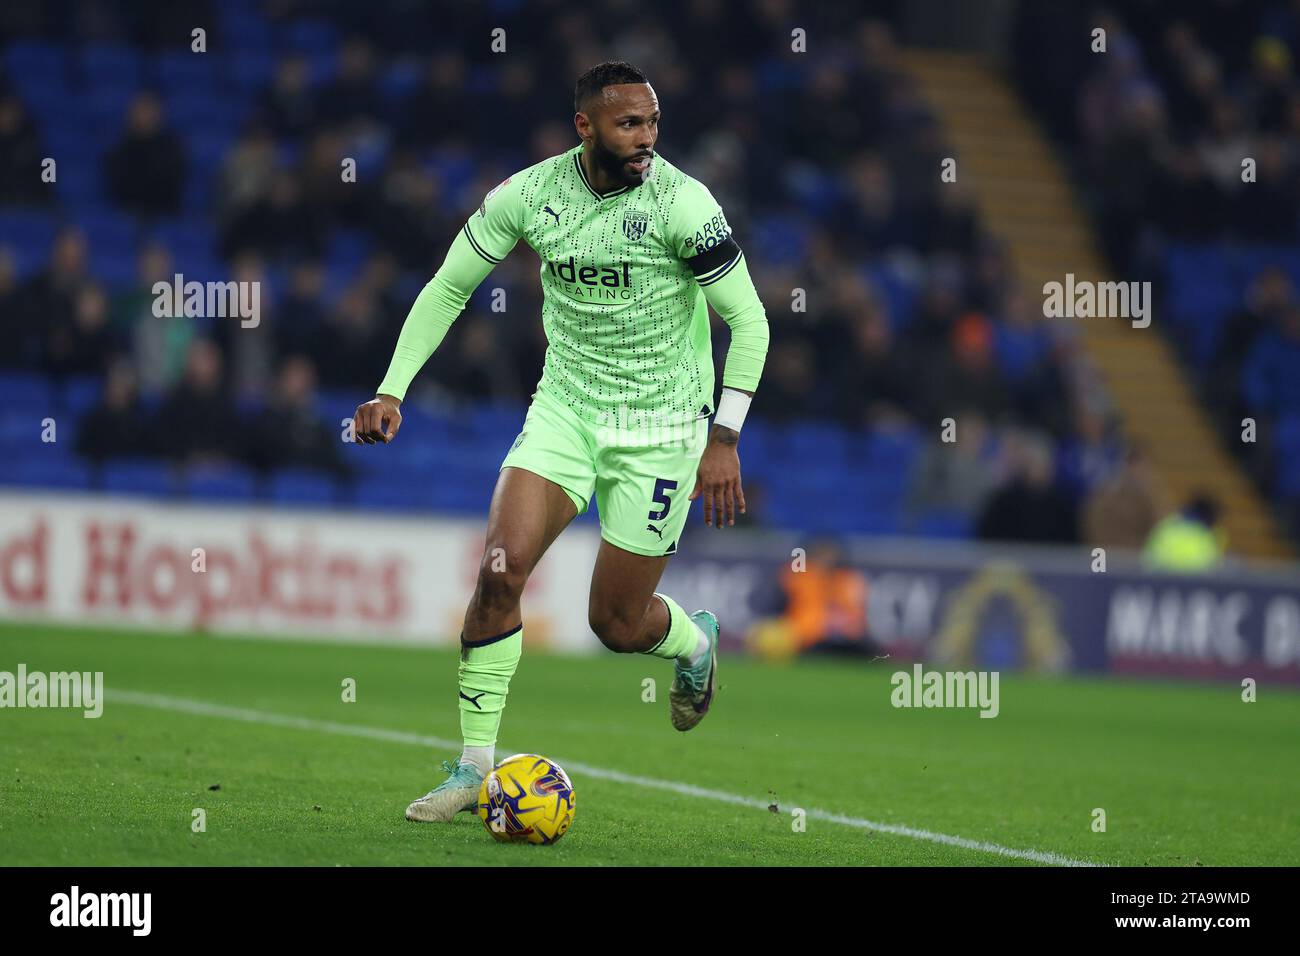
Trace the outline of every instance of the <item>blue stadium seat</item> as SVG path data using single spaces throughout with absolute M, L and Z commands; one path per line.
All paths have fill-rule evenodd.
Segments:
M 769 213 L 756 217 L 752 234 L 755 251 L 754 259 L 761 259 L 769 268 L 795 265 L 803 261 L 807 253 L 808 230 L 806 222 L 798 217 L 782 213 Z
M 1280 417 L 1275 425 L 1274 442 L 1277 458 L 1277 492 L 1286 499 L 1300 500 L 1300 411 L 1293 411 Z
M 915 312 L 918 290 L 916 281 L 902 273 L 899 269 L 887 263 L 880 263 L 867 267 L 866 278 L 880 294 L 887 312 L 891 329 L 897 333 L 909 324 Z
M 64 380 L 58 391 L 59 407 L 66 413 L 79 417 L 83 415 L 98 403 L 103 389 L 103 380 L 96 376 L 73 376 Z
M 221 501 L 246 501 L 254 499 L 257 495 L 259 483 L 258 476 L 249 469 L 241 467 L 214 467 L 189 470 L 185 477 L 185 492 L 191 499 Z
M 843 469 L 848 451 L 848 438 L 845 430 L 840 426 L 812 421 L 802 421 L 793 424 L 782 430 L 782 435 L 777 441 L 791 462 L 799 462 L 801 467 L 828 467 Z
M 967 515 L 954 512 L 935 511 L 925 513 L 919 516 L 915 529 L 917 535 L 925 537 L 952 539 L 960 539 L 969 538 L 972 533 L 972 521 Z
M 272 474 L 269 481 L 268 490 L 270 499 L 275 503 L 286 504 L 335 505 L 342 497 L 339 486 L 333 478 L 319 472 L 301 469 L 281 469 Z
M 8 78 L 21 90 L 32 88 L 61 88 L 66 86 L 69 79 L 67 50 L 63 45 L 51 42 L 21 40 L 10 42 L 4 50 L 3 62 Z
M 218 37 L 224 48 L 246 53 L 254 51 L 269 56 L 274 46 L 273 32 L 269 23 L 261 16 L 251 11 L 242 11 L 228 3 L 223 3 L 216 10 L 220 25 Z
M 80 57 L 80 69 L 87 86 L 91 88 L 114 84 L 127 84 L 138 87 L 142 81 L 143 66 L 141 56 L 132 48 L 115 44 L 89 43 L 82 49 Z
M 274 60 L 269 43 L 264 48 L 253 44 L 246 45 L 238 42 L 231 47 L 236 51 L 228 58 L 226 65 L 226 77 L 228 84 L 244 96 L 258 94 L 270 84 L 274 71 Z
M 88 89 L 85 95 L 90 114 L 88 118 L 91 125 L 116 139 L 120 136 L 125 127 L 126 117 L 131 100 L 137 95 L 138 87 L 127 82 L 101 85 Z M 86 127 L 82 125 L 83 136 Z
M 339 46 L 340 40 L 338 29 L 329 21 L 307 18 L 298 18 L 284 27 L 284 41 L 288 49 L 301 54 L 320 54 L 333 55 Z
M 205 91 L 214 96 L 218 92 L 215 54 L 195 55 L 187 47 L 183 50 L 170 50 L 157 55 L 154 59 L 150 73 L 158 88 L 167 91 Z
M 420 64 L 410 61 L 400 61 L 389 66 L 380 73 L 377 85 L 377 89 L 381 98 L 391 105 L 396 106 L 405 100 L 419 85 L 425 73 Z
M 14 257 L 20 276 L 25 277 L 44 265 L 59 227 L 57 216 L 50 212 L 31 210 L 0 211 L 0 246 L 6 246 Z
M 177 263 L 197 261 L 211 262 L 217 265 L 217 275 L 222 271 L 217 259 L 215 239 L 208 224 L 204 221 L 197 221 L 186 218 L 161 220 L 155 224 L 150 237 L 166 246 Z
M 346 488 L 346 500 L 358 508 L 385 511 L 432 511 L 435 507 L 436 482 L 426 474 L 418 474 L 400 469 L 394 469 L 386 473 L 382 494 L 376 495 L 374 486 L 364 487 L 359 483 Z
M 100 165 L 94 157 L 60 153 L 63 157 L 58 160 L 57 179 L 54 188 L 65 208 L 87 209 L 104 205 L 106 194 Z
M 90 488 L 92 481 L 92 468 L 84 462 L 70 456 L 53 457 L 43 454 L 27 455 L 18 462 L 19 483 L 38 489 L 68 489 L 85 490 Z M 58 446 L 52 444 L 46 447 L 53 449 Z
M 102 469 L 100 485 L 103 491 L 110 493 L 171 497 L 177 492 L 178 483 L 171 468 L 166 462 L 150 459 L 122 459 L 106 463 Z
M 133 217 L 116 208 L 107 206 L 97 207 L 93 206 L 75 211 L 72 222 L 84 233 L 87 243 L 93 248 L 99 246 L 126 248 L 134 248 L 139 238 L 139 228 Z
M 473 406 L 468 415 L 468 423 L 474 435 L 481 439 L 497 443 L 504 441 L 509 442 L 516 436 L 522 427 L 527 412 L 526 407 L 512 403 L 503 404 L 484 404 Z
M 6 371 L 0 374 L 0 412 L 10 409 L 33 410 L 52 414 L 55 408 L 54 390 L 49 378 L 39 373 L 18 371 Z
M 909 472 L 920 449 L 920 439 L 913 430 L 877 429 L 853 439 L 855 456 L 869 468 L 899 472 L 905 475 Z

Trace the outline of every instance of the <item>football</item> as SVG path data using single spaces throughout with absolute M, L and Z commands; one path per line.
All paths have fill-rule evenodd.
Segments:
M 575 792 L 567 773 L 555 762 L 536 754 L 518 754 L 502 760 L 484 780 L 479 791 L 478 814 L 488 832 L 499 842 L 555 843 L 567 832 L 575 813 Z

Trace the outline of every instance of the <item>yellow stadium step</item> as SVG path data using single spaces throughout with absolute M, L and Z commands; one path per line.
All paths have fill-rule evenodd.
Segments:
M 1033 299 L 1041 300 L 1045 282 L 1064 282 L 1068 272 L 1078 280 L 1115 281 L 1076 191 L 1054 149 L 1000 70 L 985 58 L 969 54 L 916 50 L 906 52 L 903 62 L 944 124 L 957 161 L 957 180 L 968 188 L 987 229 L 1004 242 Z M 1294 555 L 1273 514 L 1232 456 L 1222 447 L 1165 337 L 1157 330 L 1158 313 L 1149 329 L 1134 329 L 1124 319 L 1078 318 L 1086 354 L 1101 374 L 1128 434 L 1148 448 L 1165 499 L 1174 505 L 1200 489 L 1215 494 L 1222 506 L 1231 550 L 1241 555 L 1267 559 L 1289 559 Z

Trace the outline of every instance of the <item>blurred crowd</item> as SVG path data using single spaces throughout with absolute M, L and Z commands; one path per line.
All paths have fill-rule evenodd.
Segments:
M 339 469 L 328 434 L 310 420 L 318 388 L 367 395 L 381 378 L 410 301 L 437 266 L 457 228 L 501 177 L 572 146 L 572 80 L 590 65 L 615 53 L 646 69 L 664 106 L 659 150 L 705 183 L 722 204 L 748 257 L 771 323 L 771 351 L 753 414 L 772 423 L 831 421 L 851 430 L 887 430 L 919 437 L 902 531 L 933 512 L 953 515 L 952 532 L 1007 540 L 1084 541 L 1088 502 L 1109 483 L 1131 478 L 1115 418 L 1071 331 L 1048 323 L 1022 290 L 1005 249 L 984 232 L 964 185 L 941 183 L 935 172 L 949 148 L 911 79 L 897 67 L 897 4 L 871 4 L 879 18 L 834 6 L 800 10 L 786 0 L 752 0 L 742 13 L 718 0 L 579 10 L 557 0 L 509 10 L 508 55 L 493 54 L 484 40 L 500 15 L 473 3 L 433 26 L 419 4 L 233 0 L 210 8 L 212 23 L 265 34 L 273 46 L 264 82 L 253 85 L 249 109 L 218 158 L 203 156 L 173 130 L 163 92 L 144 86 L 133 94 L 99 170 L 106 201 L 146 230 L 130 277 L 105 282 L 85 235 L 73 226 L 59 232 L 48 260 L 24 275 L 0 248 L 0 310 L 7 368 L 42 368 L 52 376 L 102 374 L 106 386 L 84 444 L 86 455 L 141 454 Z M 508 309 L 498 314 L 472 304 L 414 386 L 411 401 L 524 403 L 539 376 L 544 348 L 534 254 L 518 249 L 495 272 L 489 285 L 506 288 Z M 179 218 L 202 224 L 220 261 L 222 278 L 265 281 L 260 323 L 158 319 L 151 311 L 153 282 L 172 279 L 180 252 L 148 227 Z M 169 34 L 157 21 L 88 0 L 68 19 L 22 2 L 0 16 L 4 40 L 37 35 L 69 44 L 120 43 L 147 52 L 187 48 L 189 26 Z M 58 202 L 33 174 L 33 159 L 46 154 L 41 125 L 13 84 L 0 79 L 0 210 Z M 1101 82 L 1087 93 L 1101 156 L 1108 129 L 1132 111 L 1111 107 Z M 303 25 L 325 25 L 320 42 L 292 49 L 278 40 Z M 816 56 L 790 52 L 790 29 L 797 23 L 816 39 Z M 186 198 L 196 177 L 207 175 L 211 197 L 198 212 Z M 285 412 L 269 435 L 253 426 L 267 404 Z M 340 157 L 357 157 L 356 182 L 340 176 Z M 938 437 L 945 417 L 958 423 L 956 444 Z M 219 56 L 223 33 L 217 28 L 208 47 Z M 1279 111 L 1280 132 L 1300 111 Z
M 1300 209 L 1300 0 L 1212 0 L 1191 4 L 1161 0 L 1089 6 L 1050 1 L 1022 6 L 1015 43 L 1026 54 L 1017 66 L 1023 91 L 1076 160 L 1079 180 L 1089 191 L 1100 233 L 1113 263 L 1129 277 L 1165 281 L 1165 329 L 1181 321 L 1184 329 L 1173 337 L 1228 448 L 1243 459 L 1261 485 L 1274 495 L 1300 535 Z M 1165 264 L 1172 248 L 1206 250 L 1249 276 L 1227 289 L 1213 287 L 1214 278 L 1168 270 Z M 1198 321 L 1208 326 L 1202 334 L 1173 306 L 1171 283 L 1201 278 L 1205 293 L 1230 296 L 1228 304 Z M 1206 276 L 1226 276 L 1234 270 L 1203 257 L 1196 260 Z M 1106 54 L 1092 53 L 1090 37 L 1097 27 L 1105 30 Z M 1255 441 L 1242 441 L 1243 418 L 1259 423 Z

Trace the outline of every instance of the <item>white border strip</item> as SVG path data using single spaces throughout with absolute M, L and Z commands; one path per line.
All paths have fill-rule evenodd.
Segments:
M 108 690 L 106 696 L 110 702 L 309 731 L 322 732 L 432 748 L 459 751 L 461 742 L 408 732 L 245 709 L 185 698 L 123 690 Z M 1048 851 L 1016 849 L 989 842 L 975 840 L 894 824 L 889 824 L 808 808 L 807 818 L 1048 865 L 1090 867 L 1099 864 L 1070 858 Z M 677 782 L 639 776 L 568 760 L 559 760 L 560 764 L 571 772 L 633 786 L 671 792 L 692 797 L 768 811 L 767 801 Z

